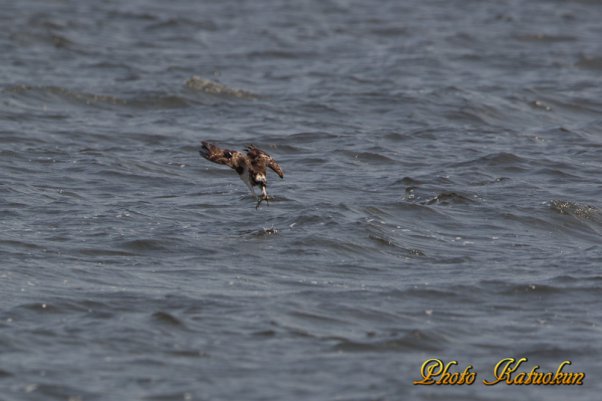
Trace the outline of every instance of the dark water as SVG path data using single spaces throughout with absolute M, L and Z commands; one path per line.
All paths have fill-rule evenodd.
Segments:
M 600 203 L 602 180 L 602 3 L 595 1 L 283 1 L 17 1 L 0 4 L 0 400 L 595 400 L 602 389 L 602 215 Z M 238 149 L 252 142 L 271 153 L 285 169 L 285 180 L 270 176 L 271 205 L 258 208 L 234 172 L 201 159 L 197 153 L 201 139 Z M 566 371 L 587 373 L 583 387 L 483 386 L 497 360 L 528 356 L 528 365 L 552 372 L 565 358 L 574 362 Z M 479 382 L 471 386 L 413 386 L 423 361 L 434 356 L 476 367 Z

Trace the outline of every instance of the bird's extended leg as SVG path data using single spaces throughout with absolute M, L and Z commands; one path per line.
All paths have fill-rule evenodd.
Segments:
M 246 183 L 248 187 L 253 197 L 253 198 L 257 199 L 256 209 L 258 208 L 262 200 L 261 196 L 257 196 L 257 195 L 255 192 L 254 188 L 249 182 L 245 181 L 245 185 Z
M 267 194 L 266 187 L 267 186 L 263 185 L 261 187 L 261 194 L 258 198 L 258 203 L 257 201 L 256 210 L 264 199 L 269 207 L 269 197 Z

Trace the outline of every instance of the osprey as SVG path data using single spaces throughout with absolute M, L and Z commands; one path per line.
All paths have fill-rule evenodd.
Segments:
M 257 148 L 253 145 L 249 145 L 246 149 L 246 154 L 242 152 L 234 150 L 222 149 L 210 143 L 203 141 L 202 148 L 199 152 L 202 157 L 215 163 L 227 165 L 232 168 L 237 172 L 241 179 L 249 188 L 254 197 L 258 200 L 256 208 L 258 208 L 262 200 L 268 201 L 267 187 L 266 166 L 271 169 L 283 179 L 284 174 L 277 162 L 269 155 L 265 152 Z M 257 197 L 254 190 L 255 185 L 259 187 L 261 191 L 261 196 Z

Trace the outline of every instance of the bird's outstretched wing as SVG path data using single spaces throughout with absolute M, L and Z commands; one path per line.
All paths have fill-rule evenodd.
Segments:
M 253 166 L 260 171 L 265 172 L 266 166 L 272 169 L 280 178 L 284 178 L 284 173 L 279 165 L 270 155 L 258 148 L 253 145 L 249 145 L 246 149 L 248 158 L 249 158 Z
M 199 152 L 202 157 L 215 163 L 222 164 L 226 165 L 232 168 L 237 170 L 240 168 L 240 164 L 241 158 L 244 158 L 244 156 L 241 152 L 233 150 L 219 148 L 219 147 L 207 142 L 203 141 L 201 150 Z

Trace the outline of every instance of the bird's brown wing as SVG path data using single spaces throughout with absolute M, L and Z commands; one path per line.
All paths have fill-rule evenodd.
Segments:
M 199 152 L 202 157 L 215 163 L 222 164 L 226 165 L 238 171 L 239 167 L 240 169 L 241 159 L 245 157 L 241 152 L 233 150 L 219 148 L 219 147 L 207 142 L 203 141 L 201 150 Z
M 284 178 L 284 173 L 279 165 L 270 155 L 258 148 L 253 145 L 249 145 L 246 149 L 248 158 L 249 158 L 254 168 L 258 169 L 258 171 L 265 172 L 266 166 L 272 169 L 280 178 Z

